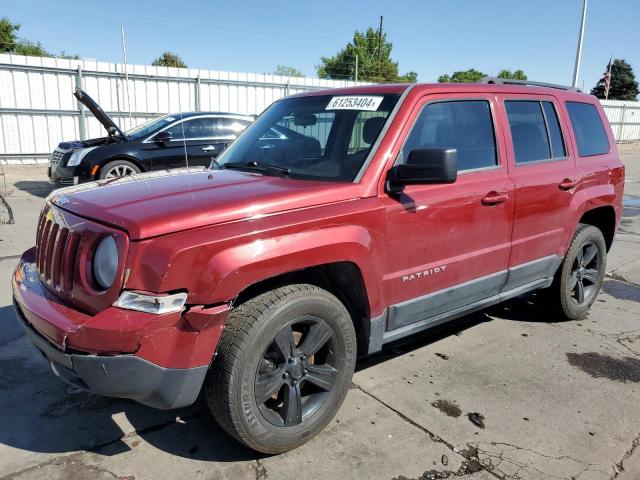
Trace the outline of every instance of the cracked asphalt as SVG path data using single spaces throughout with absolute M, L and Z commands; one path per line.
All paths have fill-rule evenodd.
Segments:
M 464 318 L 360 363 L 344 406 L 326 430 L 302 448 L 277 456 L 261 456 L 243 447 L 222 432 L 201 405 L 172 412 L 157 411 L 132 402 L 89 395 L 58 381 L 14 324 L 9 283 L 10 274 L 21 251 L 34 244 L 35 224 L 44 197 L 49 191 L 43 167 L 4 167 L 10 201 L 16 218 L 15 225 L 0 225 L 0 480 L 65 479 L 292 479 L 343 478 L 400 479 L 468 478 L 473 480 L 504 479 L 640 479 L 640 249 L 640 145 L 619 147 L 627 168 L 624 218 L 608 260 L 608 279 L 587 320 L 561 323 L 552 317 L 532 294 Z

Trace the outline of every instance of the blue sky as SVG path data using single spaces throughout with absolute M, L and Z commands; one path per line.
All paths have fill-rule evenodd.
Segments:
M 523 69 L 531 79 L 569 84 L 572 77 L 582 0 L 462 0 L 370 1 L 324 0 L 317 2 L 293 1 L 244 1 L 84 0 L 0 0 L 0 14 L 22 24 L 19 36 L 42 42 L 44 47 L 54 52 L 78 53 L 81 57 L 116 62 L 121 62 L 120 24 L 126 28 L 129 63 L 148 64 L 164 50 L 175 51 L 193 68 L 265 73 L 272 73 L 278 63 L 293 66 L 312 77 L 321 56 L 333 54 L 352 38 L 354 30 L 378 25 L 379 15 L 384 15 L 384 28 L 393 45 L 393 58 L 398 61 L 401 73 L 414 69 L 420 81 L 434 81 L 440 74 L 473 67 L 488 73 L 496 73 L 502 68 Z M 627 59 L 640 78 L 640 2 L 636 0 L 590 0 L 580 81 L 588 90 L 601 75 L 610 55 Z

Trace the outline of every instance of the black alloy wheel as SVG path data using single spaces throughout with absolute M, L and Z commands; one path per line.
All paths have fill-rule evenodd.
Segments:
M 255 383 L 255 399 L 261 413 L 267 421 L 276 426 L 293 426 L 298 425 L 317 411 L 328 397 L 336 381 L 338 371 L 335 366 L 336 336 L 330 325 L 320 318 L 309 316 L 297 320 L 283 327 L 275 336 L 263 355 L 258 367 Z

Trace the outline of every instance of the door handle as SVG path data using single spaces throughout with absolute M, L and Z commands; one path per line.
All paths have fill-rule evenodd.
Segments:
M 201 148 L 201 150 L 205 152 L 214 151 L 216 150 L 216 147 L 212 145 L 208 145 Z
M 580 183 L 580 180 L 574 180 L 567 178 L 566 178 L 559 184 L 559 188 L 562 190 L 567 191 L 577 187 Z
M 504 202 L 509 198 L 507 193 L 500 193 L 493 191 L 488 193 L 485 197 L 483 197 L 481 201 L 482 205 L 488 206 L 492 206 L 500 204 Z

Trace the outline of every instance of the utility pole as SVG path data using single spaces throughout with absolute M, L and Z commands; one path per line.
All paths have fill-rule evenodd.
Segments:
M 359 62 L 359 58 L 358 54 L 356 54 L 355 59 L 355 80 L 357 83 L 358 79 L 358 74 Z
M 573 78 L 572 86 L 576 89 L 578 85 L 578 81 L 582 52 L 582 48 L 583 44 L 585 23 L 587 10 L 587 6 L 588 0 L 583 0 L 583 5 L 581 21 L 577 48 Z
M 127 103 L 128 110 L 129 116 L 129 128 L 132 128 L 132 116 L 130 100 L 129 85 L 128 71 L 127 62 L 126 45 L 124 28 L 125 27 L 121 26 L 121 37 L 123 53 L 124 62 L 125 78 L 125 87 Z

